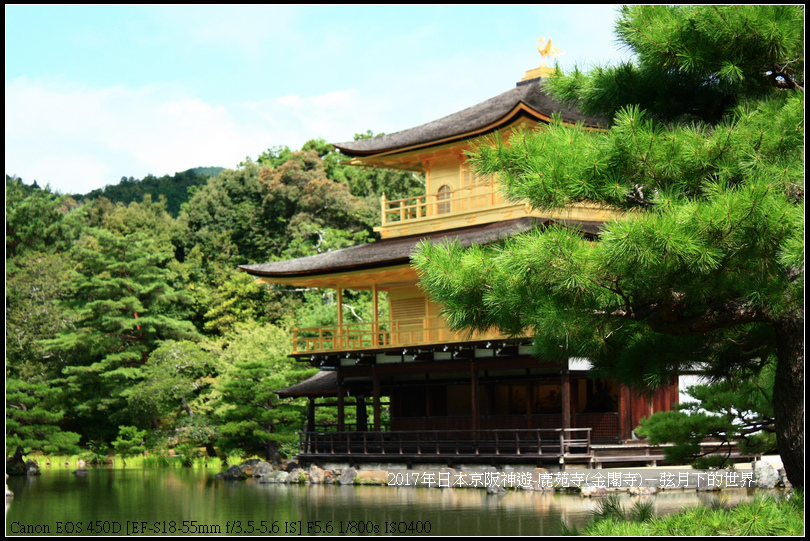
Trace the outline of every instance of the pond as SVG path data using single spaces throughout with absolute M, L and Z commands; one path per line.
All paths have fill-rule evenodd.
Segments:
M 581 527 L 588 522 L 597 500 L 546 492 L 512 491 L 502 495 L 490 495 L 480 489 L 448 489 L 376 486 L 302 485 L 261 484 L 257 480 L 229 481 L 215 479 L 212 471 L 197 469 L 91 469 L 85 477 L 74 476 L 69 469 L 44 469 L 41 476 L 9 478 L 8 485 L 16 497 L 6 504 L 6 535 L 302 535 L 361 535 L 557 535 L 560 530 L 560 522 Z M 743 488 L 713 494 L 675 491 L 661 493 L 654 497 L 656 512 L 662 514 L 675 512 L 684 507 L 710 503 L 718 498 L 729 506 L 754 496 Z M 623 494 L 623 504 L 629 506 L 635 499 Z

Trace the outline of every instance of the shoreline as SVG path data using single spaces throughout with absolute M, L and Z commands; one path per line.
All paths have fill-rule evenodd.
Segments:
M 541 491 L 578 491 L 581 495 L 591 497 L 604 496 L 613 492 L 627 492 L 640 495 L 652 495 L 665 490 L 694 490 L 699 492 L 738 488 L 757 488 L 762 489 L 789 488 L 779 456 L 767 456 L 757 462 L 756 470 L 753 463 L 739 463 L 722 470 L 696 470 L 689 466 L 653 466 L 597 469 L 581 468 L 569 468 L 563 471 L 551 471 L 547 469 L 506 465 L 500 467 L 462 466 L 452 468 L 429 464 L 423 469 L 407 469 L 397 464 L 368 463 L 362 467 L 345 463 L 324 464 L 301 467 L 294 461 L 289 462 L 284 469 L 279 469 L 261 460 L 252 460 L 230 467 L 215 477 L 227 480 L 258 478 L 258 483 L 368 485 L 379 485 L 400 487 L 449 488 L 472 488 L 485 489 L 491 493 L 502 493 L 508 490 Z

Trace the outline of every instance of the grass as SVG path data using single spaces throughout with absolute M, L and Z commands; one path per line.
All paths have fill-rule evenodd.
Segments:
M 76 455 L 66 456 L 68 455 L 58 455 L 42 456 L 32 455 L 28 457 L 36 460 L 40 467 L 73 467 L 78 468 L 79 462 L 83 457 Z
M 652 504 L 636 504 L 629 510 L 622 509 L 617 496 L 610 496 L 601 501 L 590 524 L 582 530 L 562 525 L 563 535 L 613 536 L 769 536 L 804 536 L 804 500 L 802 491 L 794 491 L 785 496 L 757 496 L 754 500 L 742 503 L 730 508 L 719 506 L 689 508 L 675 514 L 661 517 L 655 517 Z
M 29 457 L 36 460 L 40 467 L 59 467 L 78 468 L 80 460 L 84 460 L 86 465 L 106 465 L 115 468 L 127 468 L 140 469 L 147 468 L 180 467 L 203 468 L 222 470 L 226 465 L 226 461 L 218 457 L 198 456 L 191 458 L 165 452 L 161 452 L 125 457 L 117 455 L 102 456 L 94 455 L 92 457 L 85 454 L 79 455 L 33 455 Z M 237 464 L 237 456 L 227 458 Z

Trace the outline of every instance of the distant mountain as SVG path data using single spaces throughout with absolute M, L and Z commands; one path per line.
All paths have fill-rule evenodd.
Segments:
M 157 200 L 161 195 L 165 196 L 167 203 L 167 210 L 172 216 L 177 217 L 182 204 L 189 199 L 189 188 L 203 185 L 212 177 L 216 176 L 226 168 L 219 167 L 197 167 L 185 171 L 159 177 L 148 175 L 142 179 L 122 177 L 121 181 L 115 185 L 108 185 L 101 189 L 97 189 L 77 198 L 89 200 L 105 197 L 112 201 L 128 204 L 134 201 L 142 201 L 145 194 L 150 194 L 153 200 Z
M 187 170 L 186 172 L 192 172 L 210 177 L 214 177 L 219 175 L 225 168 L 221 167 L 198 167 Z

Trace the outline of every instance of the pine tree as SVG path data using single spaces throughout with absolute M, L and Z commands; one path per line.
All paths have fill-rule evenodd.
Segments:
M 172 287 L 171 273 L 167 266 L 174 253 L 168 242 L 150 237 L 144 232 L 137 231 L 121 237 L 101 228 L 88 228 L 70 253 L 77 264 L 72 276 L 75 293 L 63 304 L 75 325 L 42 344 L 63 364 L 74 403 L 74 410 L 87 435 L 109 439 L 117 432 L 118 424 L 132 423 L 134 412 L 127 407 L 123 392 L 142 379 L 148 355 L 165 339 L 197 338 L 193 324 L 183 319 L 184 296 Z
M 733 445 L 737 445 L 744 454 L 766 454 L 776 451 L 774 432 L 773 405 L 773 389 L 774 367 L 771 362 L 757 377 L 750 380 L 726 379 L 710 385 L 700 384 L 690 387 L 686 392 L 691 399 L 681 403 L 676 411 L 659 412 L 641 421 L 641 426 L 635 431 L 639 436 L 647 438 L 651 444 L 673 443 L 662 449 L 668 460 L 674 463 L 689 463 L 697 469 L 722 468 L 728 464 Z M 708 437 L 715 445 L 702 446 L 703 440 Z
M 590 113 L 601 112 L 613 121 L 607 130 L 600 132 L 555 123 L 546 130 L 516 134 L 507 141 L 489 140 L 471 158 L 480 173 L 498 173 L 510 199 L 527 200 L 537 209 L 556 209 L 582 201 L 628 211 L 623 219 L 604 225 L 598 242 L 587 241 L 569 229 L 553 227 L 485 248 L 425 245 L 415 260 L 427 292 L 445 305 L 449 323 L 458 328 L 498 326 L 508 333 L 533 333 L 539 353 L 547 357 L 589 356 L 598 372 L 637 386 L 655 387 L 685 368 L 700 369 L 715 379 L 747 379 L 775 359 L 774 413 L 777 442 L 790 481 L 803 487 L 804 409 L 804 317 L 803 6 L 643 6 L 624 8 L 617 23 L 618 38 L 636 54 L 633 63 L 554 77 L 546 88 Z
M 14 378 L 7 378 L 6 385 L 6 456 L 10 456 L 18 446 L 23 448 L 25 452 L 36 450 L 51 454 L 76 454 L 79 450 L 78 443 L 80 435 L 72 432 L 62 431 L 59 425 L 65 414 L 58 406 L 62 390 L 54 386 L 54 381 L 33 383 Z
M 305 406 L 300 400 L 280 399 L 275 392 L 301 381 L 312 374 L 313 370 L 302 368 L 288 356 L 290 342 L 288 333 L 272 325 L 260 326 L 252 323 L 238 326 L 229 338 L 230 342 L 228 349 L 223 352 L 222 359 L 230 367 L 219 380 L 218 385 L 221 396 L 221 404 L 217 411 L 220 421 L 219 430 L 223 437 L 222 443 L 227 450 L 237 448 L 253 451 L 263 451 L 267 461 L 278 461 L 280 446 L 294 444 L 297 440 L 295 432 L 303 427 L 305 416 Z

